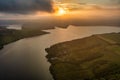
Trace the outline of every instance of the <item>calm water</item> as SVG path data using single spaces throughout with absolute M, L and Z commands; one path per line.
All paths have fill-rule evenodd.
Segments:
M 93 34 L 109 33 L 112 32 L 120 32 L 120 28 L 116 27 L 107 27 L 103 26 L 97 27 L 79 27 L 69 26 L 67 29 L 57 28 L 49 30 L 44 30 L 51 33 L 49 34 L 48 34 L 36 37 L 23 39 L 5 46 L 0 52 L 0 80 L 5 79 L 14 79 L 18 80 L 17 78 L 22 79 L 20 80 L 25 80 L 25 78 L 30 80 L 30 79 L 34 78 L 34 80 L 53 80 L 51 75 L 49 71 L 50 64 L 47 60 L 45 56 L 48 54 L 45 52 L 45 48 L 49 47 L 54 44 L 61 42 L 68 41 L 75 39 L 81 38 L 92 35 Z M 15 77 L 16 76 L 16 79 Z

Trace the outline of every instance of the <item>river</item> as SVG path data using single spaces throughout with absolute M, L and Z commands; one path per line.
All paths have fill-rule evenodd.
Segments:
M 120 32 L 120 28 L 118 27 L 100 26 L 93 27 L 91 26 L 87 26 L 83 27 L 81 26 L 77 27 L 70 25 L 67 29 L 55 27 L 57 28 L 49 30 L 45 30 L 43 31 L 50 32 L 50 34 L 48 34 L 40 36 L 29 38 L 22 39 L 18 41 L 14 42 L 4 46 L 4 47 L 0 52 L 0 80 L 36 80 L 53 80 L 52 75 L 51 75 L 49 70 L 50 64 L 47 60 L 45 56 L 48 54 L 45 52 L 45 48 L 47 48 L 57 43 L 68 41 L 72 40 L 89 36 L 95 34 L 109 33 L 114 32 Z

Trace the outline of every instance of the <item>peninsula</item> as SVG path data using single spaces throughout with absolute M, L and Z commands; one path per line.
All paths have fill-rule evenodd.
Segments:
M 35 29 L 35 30 L 27 28 L 28 29 L 24 29 L 24 27 L 22 27 L 22 30 L 21 30 L 7 29 L 6 26 L 0 26 L 0 49 L 2 49 L 4 45 L 8 44 L 15 41 L 25 38 L 37 36 L 49 33 L 47 32 L 45 32 L 40 29 Z
M 51 64 L 50 70 L 54 78 L 54 80 L 119 80 L 120 78 L 120 33 L 105 33 L 107 34 L 102 34 L 92 35 L 92 36 L 81 39 L 73 40 L 74 41 L 69 41 L 61 43 L 59 43 L 48 48 L 46 50 L 48 53 L 48 55 L 46 56 Z

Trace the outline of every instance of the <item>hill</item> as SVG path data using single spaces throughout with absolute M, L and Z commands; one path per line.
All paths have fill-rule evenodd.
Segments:
M 79 39 L 71 41 L 61 43 L 54 45 L 49 48 L 46 49 L 46 50 L 48 53 L 48 55 L 46 56 L 51 64 L 50 70 L 55 80 L 120 80 L 120 33 L 111 33 L 107 34 L 102 34 L 92 35 L 92 36 L 81 39 Z

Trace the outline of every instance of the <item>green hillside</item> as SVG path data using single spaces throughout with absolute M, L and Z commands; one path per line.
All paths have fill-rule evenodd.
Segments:
M 105 34 L 95 35 L 81 39 L 79 39 L 62 43 L 57 44 L 52 46 L 51 47 L 46 49 L 46 50 L 48 53 L 47 57 L 49 61 L 51 64 L 50 70 L 53 75 L 54 79 L 57 80 L 120 80 L 120 33 L 108 33 L 110 34 Z

